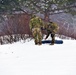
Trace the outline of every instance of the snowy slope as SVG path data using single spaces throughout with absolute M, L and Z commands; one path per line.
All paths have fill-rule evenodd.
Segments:
M 76 40 L 62 40 L 65 42 L 62 44 L 56 44 L 52 46 L 48 44 L 43 44 L 40 46 L 34 45 L 34 41 L 32 40 L 28 42 L 27 40 L 25 43 L 19 42 L 11 44 L 5 45 L 0 45 L 0 75 L 76 75 Z

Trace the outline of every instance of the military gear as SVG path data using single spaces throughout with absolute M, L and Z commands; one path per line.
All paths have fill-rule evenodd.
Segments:
M 43 24 L 42 20 L 38 17 L 35 17 L 31 19 L 30 22 L 30 28 L 32 31 L 32 28 L 40 28 L 44 25 Z
M 55 34 L 51 33 L 47 31 L 47 35 L 45 39 L 47 39 L 50 34 L 51 34 L 52 41 L 51 44 L 54 44 L 55 40 Z
M 31 18 L 29 26 L 30 26 L 30 30 L 32 31 L 33 39 L 34 37 L 35 44 L 40 44 L 41 45 L 42 36 L 41 29 L 41 28 L 43 24 L 42 20 L 38 17 L 34 16 L 35 17 Z
M 55 39 L 55 35 L 59 28 L 57 24 L 52 22 L 49 22 L 49 23 L 45 25 L 45 29 L 47 30 L 47 35 L 45 39 L 47 39 L 50 34 L 51 34 L 52 41 L 51 45 L 54 45 Z
M 33 37 L 35 40 L 35 44 L 41 44 L 42 36 L 42 34 L 40 28 L 33 28 L 32 31 Z
M 57 32 L 59 28 L 57 24 L 53 22 L 49 22 L 46 26 L 45 24 L 46 27 L 45 27 L 48 32 L 56 34 L 55 33 Z

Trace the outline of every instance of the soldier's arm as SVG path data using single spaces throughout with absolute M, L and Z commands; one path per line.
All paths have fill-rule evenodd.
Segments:
M 43 22 L 40 18 L 39 21 L 42 26 L 43 24 Z
M 55 34 L 59 29 L 59 27 L 56 23 L 55 25 L 55 29 L 53 31 Z
M 42 19 L 39 19 L 41 29 L 44 30 L 44 21 L 43 23 Z
M 59 29 L 59 26 L 57 24 L 56 29 L 56 33 Z
M 48 23 L 44 22 L 43 27 L 44 29 L 48 30 Z
M 48 32 L 45 38 L 46 39 L 49 37 L 50 33 Z

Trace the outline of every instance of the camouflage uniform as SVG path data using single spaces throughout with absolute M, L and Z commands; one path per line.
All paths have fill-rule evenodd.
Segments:
M 49 22 L 46 26 L 45 24 L 45 28 L 47 31 L 47 35 L 45 39 L 47 39 L 50 34 L 51 34 L 52 41 L 51 45 L 53 45 L 55 41 L 55 35 L 59 28 L 57 24 L 52 22 Z
M 29 27 L 30 25 L 30 29 L 32 32 L 32 34 L 34 38 L 35 42 L 35 44 L 41 44 L 42 36 L 41 27 L 43 24 L 42 20 L 38 17 L 35 16 L 35 15 L 31 18 L 30 22 Z

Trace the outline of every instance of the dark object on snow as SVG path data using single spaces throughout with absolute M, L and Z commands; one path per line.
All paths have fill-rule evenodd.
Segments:
M 53 42 L 50 40 L 46 40 L 42 41 L 42 45 L 43 44 L 51 43 L 50 44 Z M 55 44 L 63 44 L 63 41 L 61 40 L 55 40 Z

